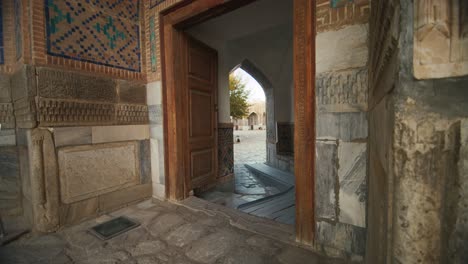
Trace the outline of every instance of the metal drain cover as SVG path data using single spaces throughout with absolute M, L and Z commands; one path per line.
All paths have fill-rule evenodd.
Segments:
M 90 229 L 90 232 L 99 238 L 103 240 L 107 240 L 114 237 L 126 232 L 139 226 L 141 224 L 136 221 L 123 216 L 121 216 L 105 222 L 95 226 Z

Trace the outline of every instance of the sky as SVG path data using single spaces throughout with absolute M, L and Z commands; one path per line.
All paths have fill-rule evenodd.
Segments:
M 248 101 L 251 102 L 265 101 L 265 95 L 263 90 L 260 84 L 250 75 L 246 72 L 240 68 L 238 68 L 232 73 L 236 76 L 241 78 L 246 84 L 246 90 L 250 92 L 249 98 Z

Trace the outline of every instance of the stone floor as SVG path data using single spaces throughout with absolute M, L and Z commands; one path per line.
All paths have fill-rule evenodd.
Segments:
M 230 182 L 204 193 L 198 196 L 204 199 L 214 203 L 236 209 L 239 205 L 273 195 L 279 192 L 277 188 L 265 185 L 246 168 L 245 164 L 266 163 L 266 130 L 234 130 L 234 137 L 235 142 L 234 146 L 234 182 Z M 240 143 L 236 142 L 236 138 L 240 138 Z
M 342 260 L 328 258 L 298 247 L 290 243 L 285 243 L 241 228 L 240 220 L 223 212 L 206 210 L 202 207 L 198 208 L 158 201 L 146 201 L 63 230 L 53 234 L 31 237 L 24 237 L 4 247 L 0 247 L 0 263 L 4 264 L 41 263 L 47 264 L 124 263 L 130 264 L 135 263 L 168 263 L 173 264 L 196 263 L 218 264 L 227 263 L 246 264 L 253 263 L 296 263 L 300 264 L 311 263 L 347 263 Z M 87 231 L 90 227 L 120 215 L 125 215 L 139 221 L 141 226 L 121 235 L 106 241 L 99 240 Z M 248 223 L 244 226 L 258 226 L 259 231 L 264 224 Z M 277 232 L 266 232 L 271 234 L 282 232 L 279 228 Z M 193 202 L 198 205 L 198 201 Z

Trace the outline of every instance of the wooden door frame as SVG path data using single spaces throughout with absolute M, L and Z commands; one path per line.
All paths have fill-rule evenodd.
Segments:
M 187 144 L 185 136 L 187 129 L 186 105 L 182 104 L 186 96 L 182 89 L 186 84 L 184 78 L 177 78 L 183 71 L 181 62 L 185 56 L 182 43 L 182 30 L 212 18 L 226 13 L 255 1 L 251 0 L 185 0 L 161 12 L 160 17 L 160 34 L 162 81 L 164 120 L 165 174 L 166 197 L 170 200 L 183 200 L 190 195 L 185 154 Z M 316 0 L 294 0 L 294 77 L 295 115 L 294 153 L 296 188 L 296 237 L 298 241 L 304 244 L 312 245 L 314 241 L 315 227 L 314 209 L 315 167 L 315 10 Z

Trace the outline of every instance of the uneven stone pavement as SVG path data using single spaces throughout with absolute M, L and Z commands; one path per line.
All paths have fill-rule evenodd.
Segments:
M 196 210 L 166 202 L 153 202 L 149 200 L 139 204 L 131 206 L 72 227 L 65 228 L 57 233 L 33 237 L 29 236 L 4 247 L 0 247 L 0 263 L 5 264 L 39 263 L 56 264 L 127 263 L 132 264 L 161 263 L 182 264 L 186 263 L 227 264 L 284 263 L 298 264 L 315 263 L 346 263 L 340 260 L 327 258 L 306 250 L 253 233 L 233 226 L 229 218 L 222 214 L 208 214 L 200 210 Z M 119 215 L 125 215 L 140 222 L 141 226 L 107 241 L 101 241 L 86 231 L 94 225 L 108 220 Z

